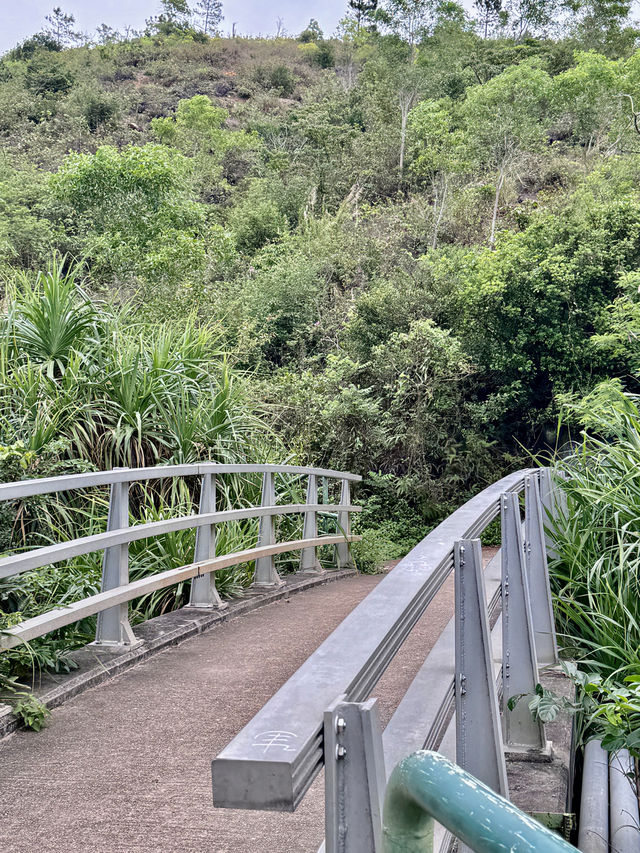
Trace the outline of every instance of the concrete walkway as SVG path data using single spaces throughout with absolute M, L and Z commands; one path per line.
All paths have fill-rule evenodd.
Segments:
M 40 733 L 19 731 L 0 742 L 0 852 L 10 853 L 268 853 L 315 853 L 323 837 L 323 780 L 318 779 L 295 814 L 216 810 L 212 804 L 210 761 L 380 580 L 380 576 L 357 576 L 315 588 L 212 629 L 162 653 L 55 709 L 49 727 Z M 384 725 L 453 612 L 453 586 L 446 583 L 377 687 Z

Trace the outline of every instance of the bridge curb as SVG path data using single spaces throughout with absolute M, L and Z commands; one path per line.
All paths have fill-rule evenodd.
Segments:
M 33 692 L 48 708 L 52 709 L 88 689 L 98 685 L 140 663 L 155 654 L 211 628 L 273 603 L 287 599 L 296 594 L 327 583 L 357 575 L 358 571 L 354 569 L 328 570 L 320 575 L 302 578 L 294 574 L 284 577 L 285 584 L 277 588 L 258 591 L 248 590 L 243 597 L 230 599 L 226 609 L 213 611 L 187 607 L 156 617 L 134 627 L 133 632 L 142 643 L 129 651 L 100 650 L 94 645 L 88 645 L 72 653 L 71 657 L 78 663 L 78 669 L 66 674 L 42 674 L 38 685 Z M 20 720 L 13 714 L 9 706 L 0 704 L 0 739 L 22 727 Z

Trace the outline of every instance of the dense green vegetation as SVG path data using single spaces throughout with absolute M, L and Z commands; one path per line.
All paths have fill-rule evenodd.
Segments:
M 167 0 L 144 34 L 120 35 L 102 27 L 94 44 L 82 44 L 62 13 L 54 15 L 48 33 L 34 36 L 0 58 L 0 277 L 4 298 L 0 360 L 0 470 L 3 480 L 101 467 L 208 458 L 309 462 L 361 472 L 367 507 L 360 521 L 365 540 L 357 556 L 366 569 L 403 552 L 467 495 L 555 441 L 561 395 L 585 395 L 600 381 L 613 378 L 636 393 L 640 368 L 638 285 L 640 262 L 640 50 L 624 3 L 479 3 L 475 21 L 456 3 L 356 2 L 334 36 L 326 39 L 314 21 L 299 37 L 267 40 L 216 37 L 220 4 L 206 3 L 212 18 L 189 19 L 187 3 Z M 0 518 L 0 548 L 7 550 L 104 525 L 106 497 L 102 492 L 74 505 L 50 502 L 5 507 Z M 0 584 L 0 604 L 5 623 L 39 611 L 62 593 L 77 598 L 99 583 L 98 558 Z M 135 518 L 194 506 L 197 488 L 136 496 Z M 33 647 L 41 662 L 59 666 L 67 647 L 90 633 L 90 626 L 81 626 Z M 158 541 L 161 558 L 173 566 L 193 544 L 185 541 Z M 134 573 L 152 565 L 152 550 L 131 554 Z M 249 501 L 258 484 L 238 483 L 232 498 Z M 13 654 L 7 673 L 24 672 L 27 652 Z M 169 601 L 145 603 L 145 614 L 181 602 L 181 590 Z M 247 582 L 247 573 L 229 579 L 229 590 Z
M 578 708 L 584 733 L 604 735 L 604 746 L 610 749 L 625 747 L 640 756 L 640 540 L 638 523 L 640 518 L 640 397 L 623 393 L 618 382 L 603 382 L 583 399 L 568 399 L 564 415 L 578 432 L 572 452 L 566 454 L 556 462 L 557 480 L 562 495 L 561 512 L 554 526 L 554 549 L 552 574 L 557 622 L 565 654 L 577 661 L 578 667 L 570 671 L 578 684 Z

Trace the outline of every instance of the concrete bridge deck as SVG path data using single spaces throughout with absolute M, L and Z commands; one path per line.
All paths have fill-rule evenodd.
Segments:
M 323 837 L 323 785 L 318 779 L 295 814 L 217 810 L 212 806 L 210 760 L 216 755 L 380 580 L 380 576 L 355 576 L 314 588 L 218 626 L 165 651 L 56 708 L 48 728 L 39 733 L 19 731 L 0 741 L 0 852 L 5 853 L 269 853 L 315 853 Z M 449 579 L 412 633 L 376 689 L 384 725 L 453 613 L 453 582 Z

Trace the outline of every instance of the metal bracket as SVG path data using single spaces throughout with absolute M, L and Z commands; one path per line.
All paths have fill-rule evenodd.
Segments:
M 505 730 L 505 743 L 508 747 L 545 748 L 546 744 L 542 724 L 533 720 L 527 701 L 518 701 L 513 710 L 509 710 L 509 700 L 518 696 L 533 694 L 538 680 L 538 669 L 531 611 L 524 564 L 524 548 L 518 495 L 508 491 L 501 498 L 502 552 L 502 625 L 503 647 L 503 707 Z
M 455 541 L 454 547 L 455 593 L 455 661 L 456 761 L 458 765 L 503 796 L 508 797 L 507 773 L 504 756 L 498 698 L 492 664 L 491 644 L 480 539 Z
M 376 699 L 361 703 L 347 702 L 342 695 L 324 712 L 325 815 L 325 853 L 382 853 L 382 815 L 385 780 L 383 746 Z

